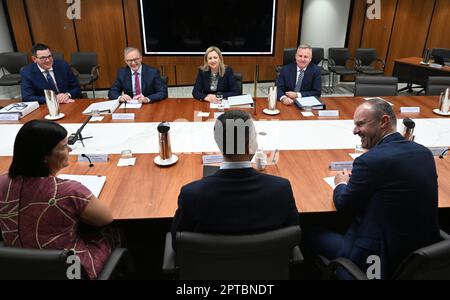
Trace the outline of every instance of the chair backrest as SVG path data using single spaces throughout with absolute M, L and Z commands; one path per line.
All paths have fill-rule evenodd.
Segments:
M 239 94 L 242 94 L 243 92 L 243 77 L 242 73 L 238 72 L 234 72 L 233 74 L 239 88 Z
M 377 59 L 377 52 L 375 48 L 357 48 L 355 52 L 355 58 L 359 59 L 364 67 L 369 65 Z
M 14 74 L 19 74 L 22 67 L 28 64 L 28 54 L 23 52 L 6 52 L 4 53 L 0 53 L 0 68 L 5 68 L 9 73 Z
M 98 65 L 97 62 L 97 54 L 94 52 L 75 52 L 71 53 L 71 65 L 81 74 L 90 74 L 93 67 Z
M 336 66 L 344 66 L 346 65 L 346 61 L 350 58 L 350 54 L 348 48 L 329 48 L 329 59 L 333 59 L 335 63 Z
M 431 52 L 431 56 L 436 57 L 434 56 L 438 56 L 444 58 L 445 61 L 450 61 L 450 49 L 446 48 L 433 48 Z
M 64 60 L 64 53 L 60 52 L 52 52 L 52 53 L 54 60 Z
M 176 252 L 180 279 L 206 279 L 210 280 L 221 279 L 232 279 L 236 280 L 253 279 L 289 279 L 289 262 L 295 246 L 299 245 L 301 236 L 301 230 L 299 226 L 292 226 L 264 233 L 245 235 L 221 235 L 185 232 L 178 232 L 176 237 L 177 241 L 177 248 Z
M 324 48 L 320 48 L 314 47 L 312 49 L 312 62 L 316 65 L 318 65 L 324 58 Z
M 422 280 L 426 279 L 431 280 L 439 280 L 450 279 L 450 238 L 422 248 L 415 251 L 406 258 L 397 269 L 393 279 L 408 280 Z
M 283 52 L 283 66 L 294 62 L 295 61 L 295 57 L 297 49 L 298 48 L 285 48 Z
M 444 93 L 445 89 L 450 87 L 450 76 L 429 76 L 427 81 L 426 90 L 426 95 L 440 95 L 443 91 Z
M 4 280 L 8 279 L 12 280 L 27 279 L 53 280 L 58 279 L 63 280 L 67 280 L 67 270 L 70 265 L 66 263 L 67 257 L 72 253 L 65 250 L 53 250 L 31 249 L 8 247 L 2 246 L 0 249 L 0 280 Z M 84 270 L 82 267 L 82 276 L 83 276 Z
M 357 76 L 355 82 L 355 87 L 354 96 L 396 96 L 398 93 L 398 77 L 370 76 Z

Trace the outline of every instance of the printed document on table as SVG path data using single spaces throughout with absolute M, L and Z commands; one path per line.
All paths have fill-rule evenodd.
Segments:
M 296 99 L 300 105 L 301 106 L 303 107 L 308 106 L 319 106 L 324 105 L 315 97 L 312 96 L 308 97 L 301 97 Z
M 106 181 L 106 176 L 88 175 L 75 175 L 65 174 L 61 174 L 57 177 L 61 179 L 66 179 L 76 181 L 82 184 L 88 188 L 92 193 L 94 196 L 98 198 L 101 191 Z

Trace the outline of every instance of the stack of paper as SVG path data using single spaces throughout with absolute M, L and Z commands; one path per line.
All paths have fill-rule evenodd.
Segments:
M 101 191 L 104 185 L 106 180 L 106 176 L 88 175 L 77 175 L 61 174 L 57 177 L 61 179 L 66 179 L 76 181 L 82 184 L 90 190 L 94 196 L 98 198 Z
M 306 107 L 310 107 L 312 109 L 324 109 L 324 104 L 321 102 L 315 97 L 313 96 L 309 96 L 311 97 L 305 97 L 297 98 L 295 99 L 295 103 L 298 107 L 302 109 Z
M 93 111 L 98 111 L 98 113 L 103 114 L 111 114 L 116 110 L 119 105 L 120 104 L 118 100 L 111 100 L 109 101 L 105 101 L 101 102 L 93 103 L 86 108 L 83 112 L 83 114 L 87 114 L 88 115 L 93 113 Z
M 18 114 L 20 118 L 21 118 L 27 115 L 33 111 L 39 108 L 39 104 L 36 100 L 32 102 L 27 102 L 13 103 L 8 105 L 0 110 L 0 114 Z
M 228 105 L 236 107 L 236 106 L 243 107 L 253 107 L 254 102 L 253 101 L 253 100 L 250 94 L 245 94 L 243 95 L 228 97 Z

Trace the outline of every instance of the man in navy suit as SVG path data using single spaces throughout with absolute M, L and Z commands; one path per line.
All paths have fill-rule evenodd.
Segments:
M 336 175 L 333 199 L 337 211 L 348 214 L 353 220 L 345 235 L 322 230 L 305 234 L 305 239 L 319 252 L 330 258 L 345 257 L 351 260 L 365 272 L 370 266 L 369 275 L 384 279 L 389 278 L 400 263 L 408 254 L 424 246 L 434 243 L 439 240 L 437 174 L 433 155 L 426 147 L 406 139 L 396 131 L 396 118 L 390 104 L 382 100 L 369 100 L 358 107 L 354 115 L 354 134 L 361 137 L 362 147 L 370 150 L 354 160 L 352 173 L 344 171 Z M 378 270 L 372 266 L 375 256 L 380 263 Z M 345 278 L 345 274 L 340 274 Z
M 172 239 L 175 250 L 175 232 L 181 231 L 228 234 L 247 234 L 268 231 L 279 228 L 299 224 L 299 217 L 290 183 L 287 179 L 257 172 L 251 165 L 251 160 L 257 147 L 255 127 L 248 113 L 236 110 L 226 112 L 217 118 L 214 129 L 215 140 L 223 154 L 224 162 L 216 173 L 182 187 L 178 200 L 178 207 L 172 225 Z
M 34 63 L 28 65 L 21 70 L 21 87 L 22 101 L 26 102 L 33 101 L 38 101 L 41 105 L 46 102 L 44 94 L 44 89 L 54 90 L 56 94 L 59 103 L 69 103 L 74 101 L 73 98 L 78 98 L 82 95 L 79 83 L 76 77 L 73 73 L 70 66 L 64 61 L 54 60 L 51 52 L 47 45 L 41 44 L 37 44 L 32 47 L 32 59 Z
M 142 64 L 142 56 L 139 49 L 132 47 L 127 47 L 124 51 L 124 57 L 127 67 L 119 69 L 116 80 L 108 93 L 108 97 L 111 99 L 118 99 L 123 102 L 128 102 L 133 99 L 138 101 L 141 103 L 151 103 L 165 99 L 168 95 L 166 84 L 162 82 L 159 71 L 144 64 Z
M 297 49 L 295 57 L 295 63 L 288 64 L 282 68 L 276 82 L 277 90 L 277 98 L 285 104 L 290 106 L 296 98 L 312 96 L 320 97 L 321 93 L 321 72 L 319 68 L 311 62 L 312 56 L 312 48 L 308 45 L 300 45 Z

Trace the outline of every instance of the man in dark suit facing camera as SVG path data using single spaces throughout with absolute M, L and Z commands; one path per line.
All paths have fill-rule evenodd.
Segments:
M 312 48 L 308 45 L 300 45 L 297 49 L 295 57 L 295 64 L 294 62 L 283 67 L 278 78 L 276 83 L 277 89 L 277 98 L 286 105 L 291 105 L 297 97 L 298 98 L 312 96 L 320 97 L 321 93 L 321 72 L 319 67 L 311 63 L 312 55 Z
M 219 148 L 223 154 L 224 160 L 220 168 L 215 174 L 183 186 L 180 192 L 178 200 L 178 206 L 172 226 L 172 238 L 174 249 L 176 232 L 181 231 L 227 234 L 246 234 L 263 232 L 298 224 L 299 218 L 290 182 L 286 179 L 261 173 L 252 168 L 251 161 L 257 148 L 256 133 L 254 125 L 248 113 L 236 110 L 226 112 L 217 119 L 214 129 L 214 136 Z
M 127 47 L 124 51 L 124 58 L 127 65 L 126 67 L 119 69 L 116 79 L 108 94 L 109 99 L 118 99 L 122 102 L 128 102 L 133 99 L 138 101 L 141 103 L 151 103 L 165 99 L 168 96 L 167 87 L 162 81 L 159 71 L 147 65 L 142 63 L 142 56 L 139 49 L 132 47 Z

